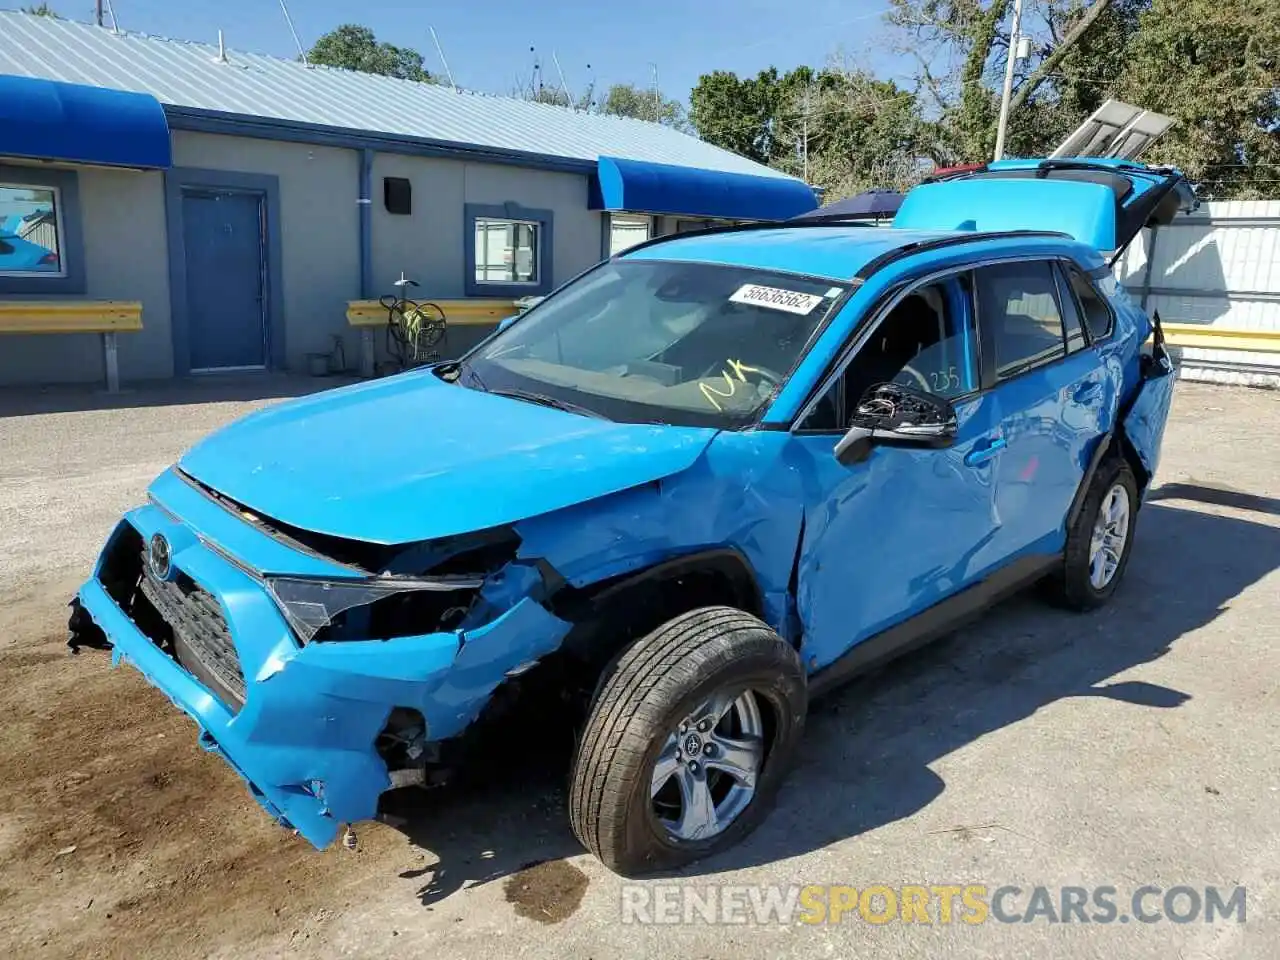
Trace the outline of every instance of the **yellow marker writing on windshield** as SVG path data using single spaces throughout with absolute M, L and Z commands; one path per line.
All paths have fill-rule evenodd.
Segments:
M 704 396 L 715 408 L 718 412 L 723 410 L 722 405 L 714 398 L 719 397 L 725 398 L 732 397 L 736 392 L 736 384 L 730 376 L 730 371 L 737 374 L 739 382 L 746 382 L 745 372 L 760 372 L 757 368 L 751 367 L 736 359 L 728 359 L 726 363 L 728 369 L 722 370 L 721 375 L 724 379 L 728 388 L 728 393 L 722 392 L 704 381 L 699 384 L 700 389 Z

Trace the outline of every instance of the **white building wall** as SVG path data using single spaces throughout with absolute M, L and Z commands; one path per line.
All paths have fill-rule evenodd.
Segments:
M 1144 231 L 1117 265 L 1116 274 L 1141 305 L 1159 312 L 1164 322 L 1203 325 L 1211 329 L 1239 331 L 1280 332 L 1280 201 L 1213 201 L 1163 227 Z M 1280 352 L 1257 353 L 1234 350 L 1182 348 L 1181 361 L 1184 377 L 1220 382 L 1280 387 Z

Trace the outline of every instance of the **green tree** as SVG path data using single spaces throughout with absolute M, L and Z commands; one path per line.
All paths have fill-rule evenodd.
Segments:
M 937 162 L 945 164 L 989 158 L 993 152 L 998 116 L 998 98 L 995 91 L 1003 73 L 1008 34 L 1005 20 L 1011 9 L 1010 0 L 892 0 L 887 19 L 905 38 L 903 48 L 914 54 L 918 62 L 917 84 L 931 95 L 936 116 L 926 129 L 925 150 Z M 936 72 L 935 64 L 951 64 L 955 67 L 944 73 Z
M 440 81 L 424 68 L 422 55 L 416 50 L 377 41 L 372 29 L 354 24 L 345 24 L 319 38 L 306 57 L 311 63 L 416 81 L 436 83 Z
M 815 76 L 816 97 L 808 96 L 812 111 L 806 123 L 802 112 L 802 130 L 808 130 L 809 181 L 825 188 L 826 199 L 835 199 L 873 188 L 907 189 L 924 173 L 921 165 L 922 126 L 917 96 L 890 81 L 880 81 L 863 70 L 852 67 L 829 66 Z
M 740 78 L 733 72 L 717 71 L 701 76 L 690 96 L 690 120 L 698 135 L 704 140 L 765 164 L 770 163 L 779 155 L 781 145 L 777 138 L 777 114 L 782 99 L 783 89 L 777 69 L 772 67 L 751 78 Z
M 37 5 L 31 6 L 24 6 L 20 8 L 21 12 L 32 15 L 48 17 L 54 19 L 64 19 L 46 2 L 42 2 Z
M 904 186 L 918 179 L 920 170 L 918 105 L 916 95 L 890 82 L 881 81 L 836 57 L 822 70 L 802 66 L 782 74 L 774 67 L 744 79 L 722 70 L 702 77 L 691 95 L 693 124 L 701 138 L 824 187 L 827 199 L 835 199 L 874 186 Z
M 903 38 L 902 48 L 917 57 L 917 87 L 931 96 L 932 112 L 925 139 L 927 153 L 939 163 L 987 160 L 993 152 L 1012 23 L 1011 0 L 892 0 L 887 18 Z M 1032 39 L 1032 57 L 1015 65 L 1007 153 L 1033 155 L 1051 150 L 1083 116 L 1082 110 L 1124 66 L 1122 52 L 1144 1 L 1130 0 L 1045 0 L 1041 5 L 1026 5 L 1020 32 Z M 1064 101 L 1062 77 L 1068 71 L 1083 68 L 1094 71 L 1073 85 L 1074 102 Z M 935 73 L 938 64 L 952 67 Z M 1092 84 L 1093 94 L 1086 93 L 1086 83 Z
M 685 110 L 681 103 L 663 96 L 659 91 L 639 88 L 632 84 L 621 83 L 610 86 L 598 109 L 603 114 L 651 121 L 679 129 L 685 126 Z
M 1203 195 L 1246 198 L 1280 196 L 1280 171 L 1280 6 L 1273 0 L 1155 0 L 1142 15 L 1130 46 L 1120 90 L 1127 101 L 1171 115 L 1176 123 L 1152 150 L 1162 161 L 1174 163 L 1202 185 Z
M 1151 6 L 1151 0 L 1112 0 L 1074 44 L 1053 67 L 1053 74 L 1045 80 L 1056 94 L 1057 102 L 1063 116 L 1063 137 L 1115 93 L 1130 56 L 1129 48 L 1138 30 L 1140 15 Z M 1078 27 L 1087 9 L 1081 0 L 1058 0 L 1047 8 L 1046 16 L 1052 44 L 1056 48 L 1065 36 Z M 1015 110 L 1030 93 L 1019 89 L 1018 98 L 1013 104 Z

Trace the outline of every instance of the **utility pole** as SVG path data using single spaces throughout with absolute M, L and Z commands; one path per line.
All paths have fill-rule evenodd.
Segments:
M 1001 104 L 994 157 L 995 161 L 1003 158 L 1015 65 L 1018 56 L 1022 6 L 1022 0 L 1015 0 Z
M 95 22 L 98 27 L 104 27 L 104 0 L 96 0 L 95 11 Z

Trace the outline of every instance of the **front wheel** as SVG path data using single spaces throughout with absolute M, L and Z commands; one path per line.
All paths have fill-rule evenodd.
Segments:
M 1115 591 L 1127 566 L 1132 547 L 1139 497 L 1136 482 L 1130 467 L 1120 458 L 1104 462 L 1094 477 L 1076 521 L 1069 531 L 1062 569 L 1050 584 L 1052 597 L 1064 606 L 1079 610 L 1090 610 L 1105 604 Z
M 569 806 L 572 827 L 579 840 L 613 871 L 627 876 L 684 865 L 736 844 L 764 817 L 791 760 L 803 729 L 808 704 L 804 672 L 796 651 L 759 619 L 732 608 L 710 607 L 683 614 L 631 645 L 604 680 L 590 711 L 572 774 Z

